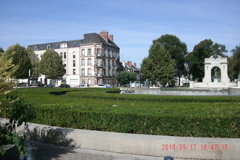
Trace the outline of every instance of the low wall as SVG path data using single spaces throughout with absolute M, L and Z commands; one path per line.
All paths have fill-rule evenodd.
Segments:
M 230 87 L 228 91 L 229 95 L 240 95 L 240 87 L 232 87 L 231 88 Z
M 226 83 L 217 82 L 219 83 L 215 84 L 212 82 L 208 83 L 204 82 L 193 82 L 193 88 L 224 88 L 226 89 L 230 87 L 235 87 L 238 85 L 234 82 L 230 82 Z
M 184 137 L 162 136 L 151 135 L 131 134 L 118 133 L 110 132 L 94 131 L 77 129 L 54 127 L 43 125 L 29 123 L 25 129 L 25 135 L 31 139 L 44 142 L 78 147 L 88 149 L 112 152 L 128 154 L 152 156 L 160 157 L 171 156 L 177 158 L 205 159 L 234 160 L 240 158 L 240 139 L 234 138 L 204 138 Z M 17 130 L 23 134 L 24 127 L 20 126 Z M 1 119 L 0 123 L 5 123 L 8 121 L 5 119 Z
M 222 91 L 214 90 L 210 91 L 202 90 L 184 90 L 186 91 L 178 90 L 162 90 L 159 88 L 130 88 L 128 89 L 120 89 L 123 91 L 120 93 L 125 94 L 133 94 L 154 95 L 187 95 L 191 96 L 193 95 L 198 96 L 215 95 L 228 95 L 228 91 Z

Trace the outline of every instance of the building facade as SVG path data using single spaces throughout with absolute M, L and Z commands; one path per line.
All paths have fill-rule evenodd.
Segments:
M 59 42 L 39 44 L 29 45 L 28 47 L 32 48 L 37 55 L 39 59 L 47 49 L 54 49 L 62 58 L 63 64 L 65 68 L 65 74 L 63 77 L 62 82 L 68 84 L 72 87 L 76 87 L 80 84 L 88 84 L 89 86 L 93 86 L 99 84 L 109 84 L 112 86 L 117 86 L 116 76 L 119 70 L 120 56 L 120 48 L 114 43 L 113 39 L 113 35 L 108 35 L 108 31 L 103 31 L 99 33 L 101 34 L 93 33 L 84 34 L 84 38 L 79 40 L 63 41 Z M 40 81 L 46 84 L 50 84 L 50 80 L 47 80 L 44 75 L 39 76 L 39 81 Z

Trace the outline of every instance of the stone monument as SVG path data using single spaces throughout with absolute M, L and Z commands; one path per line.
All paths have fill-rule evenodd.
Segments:
M 228 64 L 227 59 L 226 57 L 222 57 L 218 55 L 214 54 L 214 55 L 208 58 L 205 58 L 204 67 L 204 77 L 202 82 L 193 82 L 192 80 L 192 88 L 214 88 L 212 87 L 219 88 L 223 88 L 236 87 L 236 82 L 230 82 L 230 80 L 228 76 Z M 212 69 L 213 71 L 213 78 L 212 75 Z M 219 70 L 219 71 L 217 70 L 218 68 Z M 239 80 L 238 81 L 240 84 Z M 190 85 L 191 87 L 191 84 Z
M 218 87 L 218 78 L 219 80 L 218 75 L 217 68 L 215 68 L 214 71 L 214 76 L 213 87 Z

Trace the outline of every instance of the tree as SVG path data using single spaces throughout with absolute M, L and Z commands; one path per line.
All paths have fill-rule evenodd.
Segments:
M 38 79 L 39 73 L 38 74 L 39 59 L 35 53 L 34 52 L 32 48 L 27 48 L 28 58 L 29 56 L 32 67 L 31 72 L 31 77 L 34 79 Z
M 232 77 L 230 78 L 235 79 L 237 79 L 239 74 L 240 74 L 240 45 L 238 46 L 236 46 L 235 49 L 231 50 L 232 54 L 233 55 L 229 58 L 231 59 L 229 63 L 229 68 L 232 72 Z
M 168 51 L 164 48 L 162 44 L 158 42 L 154 42 L 151 46 L 149 50 L 149 54 L 148 57 L 144 58 L 141 65 L 141 75 L 146 78 L 153 81 L 169 81 L 175 74 L 175 62 L 171 57 L 171 56 Z
M 4 52 L 3 48 L 0 47 L 0 53 L 3 53 Z
M 159 42 L 167 50 L 171 56 L 171 58 L 175 60 L 175 71 L 176 71 L 175 75 L 179 77 L 179 86 L 180 84 L 180 78 L 182 74 L 183 74 L 185 69 L 184 67 L 185 57 L 187 54 L 187 46 L 184 42 L 180 41 L 180 40 L 177 36 L 168 34 L 164 35 L 163 35 L 159 38 L 153 41 L 153 43 Z
M 44 75 L 46 76 L 46 78 L 55 80 L 60 79 L 61 79 L 65 72 L 61 57 L 60 56 L 56 51 L 52 49 L 48 49 L 43 55 L 39 64 L 39 72 Z
M 18 45 L 20 44 L 16 44 L 11 46 L 6 50 L 5 54 L 8 59 L 12 59 L 12 64 L 15 64 L 13 65 L 18 66 L 18 68 L 11 76 L 16 78 L 19 79 L 23 79 L 28 78 L 28 73 L 32 66 L 30 60 L 28 56 L 27 49 L 26 51 L 25 47 Z
M 23 156 L 26 150 L 22 137 L 20 137 L 16 134 L 15 133 L 15 129 L 16 125 L 19 126 L 24 122 L 26 122 L 34 118 L 35 114 L 33 110 L 31 109 L 29 104 L 28 104 L 24 101 L 23 96 L 19 96 L 15 93 L 12 90 L 13 84 L 11 81 L 12 76 L 18 69 L 18 67 L 13 64 L 12 61 L 13 58 L 7 58 L 6 53 L 2 53 L 0 56 L 0 110 L 0 117 L 7 118 L 9 119 L 9 122 L 4 125 L 0 125 L 0 143 L 1 145 L 10 144 L 15 144 L 20 154 L 20 159 Z M 0 146 L 0 157 L 5 154 L 5 152 Z
M 212 43 L 214 42 L 210 39 L 205 39 L 195 46 L 193 51 L 187 56 L 186 61 L 188 62 L 190 71 L 189 71 L 191 75 L 192 73 L 193 79 L 197 79 L 202 82 L 202 78 L 204 77 L 204 59 L 209 57 L 215 54 L 217 55 L 224 56 L 223 52 L 227 52 L 227 49 L 226 51 L 225 46 L 217 43 Z
M 138 74 L 134 72 L 122 71 L 117 75 L 117 80 L 121 85 L 125 85 L 130 83 L 130 81 L 136 81 L 137 75 Z

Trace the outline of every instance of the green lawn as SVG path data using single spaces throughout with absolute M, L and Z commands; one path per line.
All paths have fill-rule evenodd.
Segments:
M 204 137 L 240 137 L 240 98 L 236 96 L 186 96 L 166 96 L 144 95 L 125 95 L 119 94 L 117 89 L 100 89 L 90 88 L 86 89 L 44 88 L 28 88 L 16 90 L 21 94 L 25 95 L 25 99 L 31 103 L 36 110 L 37 116 L 33 122 L 43 124 L 84 129 L 88 129 L 108 131 L 143 134 L 166 135 Z

